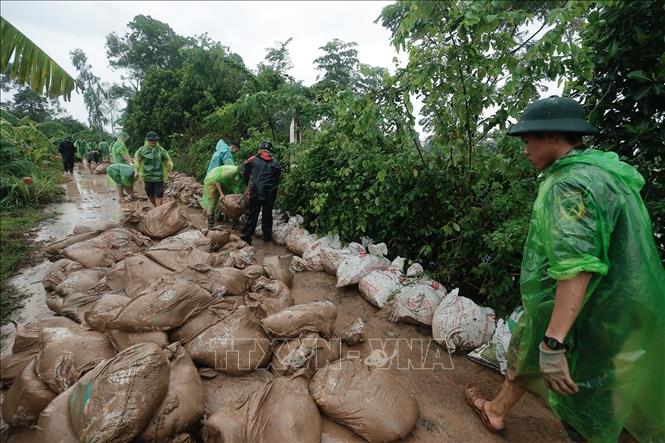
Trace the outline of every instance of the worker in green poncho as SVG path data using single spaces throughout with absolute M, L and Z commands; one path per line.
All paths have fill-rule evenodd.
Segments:
M 110 184 L 117 186 L 118 192 L 119 202 L 124 203 L 128 201 L 127 198 L 133 198 L 134 194 L 135 171 L 130 165 L 122 163 L 114 163 L 107 168 L 107 176 Z
M 145 191 L 153 206 L 159 206 L 162 204 L 164 189 L 164 183 L 168 178 L 168 173 L 173 167 L 173 163 L 167 151 L 158 144 L 159 136 L 153 131 L 146 133 L 145 144 L 137 150 L 134 158 L 136 169 L 144 183 Z
M 77 160 L 81 162 L 85 159 L 85 156 L 87 152 L 87 146 L 86 142 L 81 140 L 77 140 L 75 143 L 76 152 Z
M 224 165 L 213 168 L 205 177 L 203 187 L 203 194 L 201 206 L 206 209 L 206 213 L 208 217 L 208 226 L 210 230 L 214 226 L 217 216 L 216 211 L 218 208 L 220 200 L 227 194 L 240 194 L 245 192 L 245 185 L 240 170 L 237 166 L 228 165 Z M 234 227 L 238 227 L 238 220 L 236 219 L 231 221 Z
M 102 161 L 108 161 L 110 152 L 108 142 L 104 141 L 100 141 L 98 144 L 97 148 L 99 152 L 100 152 L 102 157 Z
M 131 165 L 131 158 L 128 150 L 125 144 L 129 136 L 124 132 L 119 132 L 116 138 L 116 140 L 111 147 L 110 154 L 110 159 L 113 164 L 124 164 Z
M 572 99 L 551 97 L 533 103 L 526 108 L 521 120 L 511 128 L 509 135 L 520 136 L 525 144 L 524 152 L 543 177 L 534 206 L 523 256 L 520 285 L 524 313 L 512 335 L 509 351 L 507 374 L 499 394 L 492 400 L 485 400 L 478 385 L 467 385 L 466 398 L 489 431 L 501 432 L 507 414 L 531 385 L 542 379 L 549 390 L 549 403 L 575 441 L 616 442 L 626 432 L 641 442 L 665 442 L 665 273 L 653 238 L 650 219 L 639 192 L 645 181 L 633 167 L 619 160 L 617 154 L 588 148 L 582 142 L 582 136 L 598 132 L 585 119 L 583 108 Z

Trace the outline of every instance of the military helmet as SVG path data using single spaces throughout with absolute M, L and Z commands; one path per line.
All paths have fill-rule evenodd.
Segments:
M 151 141 L 158 141 L 159 139 L 159 137 L 157 133 L 153 131 L 149 131 L 146 135 L 145 138 L 146 140 Z
M 598 130 L 586 121 L 585 112 L 581 105 L 572 99 L 564 97 L 552 96 L 551 97 L 535 101 L 526 107 L 520 120 L 510 128 L 507 135 L 518 136 L 528 133 L 541 132 L 553 132 L 572 133 L 582 135 L 598 134 Z

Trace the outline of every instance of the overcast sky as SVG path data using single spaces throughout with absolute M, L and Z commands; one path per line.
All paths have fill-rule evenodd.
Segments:
M 385 67 L 394 72 L 393 57 L 398 55 L 390 43 L 390 33 L 379 24 L 374 23 L 384 6 L 393 2 L 370 1 L 338 2 L 311 1 L 237 2 L 177 2 L 173 1 L 151 2 L 132 1 L 112 2 L 7 1 L 2 0 L 2 15 L 44 50 L 72 75 L 76 74 L 69 56 L 71 49 L 80 48 L 86 53 L 96 75 L 106 82 L 119 82 L 121 73 L 112 69 L 108 64 L 105 52 L 105 36 L 114 31 L 121 35 L 128 31 L 127 24 L 138 14 L 148 15 L 170 25 L 179 35 L 192 36 L 207 32 L 213 40 L 219 41 L 241 56 L 249 68 L 253 69 L 265 57 L 265 48 L 273 46 L 275 41 L 284 41 L 293 36 L 293 40 L 288 46 L 294 66 L 292 76 L 308 85 L 316 80 L 317 73 L 314 69 L 313 60 L 322 54 L 318 48 L 334 38 L 358 42 L 358 57 L 362 63 Z M 66 110 L 77 119 L 86 121 L 87 115 L 81 96 L 74 92 L 71 103 L 63 103 Z

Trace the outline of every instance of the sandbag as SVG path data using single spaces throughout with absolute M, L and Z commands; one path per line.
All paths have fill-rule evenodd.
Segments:
M 170 367 L 165 354 L 158 345 L 151 343 L 142 343 L 126 349 L 86 374 L 74 386 L 69 398 L 69 411 L 72 428 L 82 442 L 111 443 L 126 443 L 135 438 L 147 425 L 153 414 L 162 403 L 168 391 Z
M 297 255 L 302 256 L 305 251 L 316 241 L 316 237 L 303 228 L 294 228 L 289 234 L 287 238 L 287 249 Z
M 106 328 L 132 332 L 165 331 L 178 327 L 184 323 L 187 319 L 206 308 L 213 300 L 212 296 L 207 291 L 188 281 L 178 278 L 173 275 L 167 275 L 155 281 L 123 307 L 120 310 L 115 318 L 106 324 Z
M 173 330 L 169 331 L 169 340 L 173 342 L 177 341 L 184 345 L 188 343 L 194 338 L 209 327 L 220 321 L 235 310 L 236 304 L 234 300 L 230 300 L 226 299 L 216 299 L 204 310 L 193 316 L 189 319 L 181 326 Z
M 459 290 L 455 289 L 440 303 L 434 313 L 432 321 L 432 334 L 435 341 L 446 348 L 451 352 L 458 350 L 470 350 L 490 341 L 495 329 L 495 313 L 491 308 L 479 306 L 469 299 L 458 295 Z
M 106 174 L 108 168 L 110 164 L 108 163 L 99 163 L 101 164 L 97 165 L 93 172 L 95 174 Z
M 202 379 L 205 395 L 205 415 L 209 416 L 220 410 L 229 410 L 232 403 L 237 402 L 242 403 L 248 396 L 257 391 L 266 384 L 276 378 L 272 373 L 265 369 L 257 369 L 257 370 L 242 376 L 230 376 L 220 372 L 215 377 Z
M 352 242 L 345 248 L 340 249 L 328 248 L 321 251 L 321 262 L 325 272 L 336 276 L 337 270 L 343 260 L 351 256 L 356 256 L 362 253 L 367 253 L 365 248 L 362 244 Z
M 256 248 L 252 246 L 245 246 L 238 250 L 232 252 L 231 256 L 233 259 L 233 266 L 240 269 L 244 269 L 255 264 L 256 264 Z
M 39 350 L 42 330 L 46 327 L 60 327 L 80 329 L 80 325 L 70 319 L 63 317 L 47 317 L 36 322 L 17 324 L 12 349 L 12 353 L 17 353 L 29 350 Z
M 4 396 L 2 403 L 2 416 L 5 421 L 13 426 L 22 426 L 26 427 L 36 424 L 41 412 L 57 395 L 39 378 L 35 372 L 35 363 L 33 359 L 24 369 L 21 374 L 14 382 L 11 387 Z
M 290 289 L 293 283 L 294 275 L 291 266 L 293 260 L 293 256 L 289 254 L 290 255 L 270 256 L 265 258 L 263 264 L 264 270 L 271 279 L 276 279 L 282 281 Z
M 337 249 L 341 248 L 341 244 L 338 236 L 337 235 L 333 237 L 322 237 L 314 242 L 303 252 L 302 257 L 308 268 L 312 270 L 321 272 L 325 270 L 322 263 L 323 251 L 330 248 Z
M 427 284 L 422 282 L 402 287 L 395 296 L 393 310 L 390 320 L 393 322 L 401 321 L 426 325 L 431 325 L 434 312 L 443 299 L 446 294 L 445 289 L 441 290 L 437 290 L 433 288 L 431 283 Z M 437 286 L 440 287 L 437 282 Z
M 295 304 L 293 296 L 286 285 L 281 280 L 270 280 L 262 276 L 252 285 L 251 292 L 245 296 L 245 304 L 254 309 L 258 318 L 265 318 Z
M 202 382 L 197 370 L 188 354 L 178 342 L 166 347 L 165 352 L 169 359 L 171 367 L 167 394 L 161 404 L 152 416 L 147 425 L 140 434 L 141 440 L 159 442 L 167 440 L 170 436 L 182 432 L 200 421 L 204 411 L 204 391 Z
M 210 252 L 216 252 L 225 245 L 229 242 L 231 231 L 227 229 L 212 229 L 207 232 L 206 237 L 211 240 L 210 247 Z
M 67 247 L 63 251 L 64 256 L 80 263 L 85 267 L 89 269 L 100 267 L 109 267 L 121 260 L 128 254 L 141 252 L 146 247 L 150 245 L 149 239 L 132 230 L 120 228 L 113 228 L 89 240 L 83 241 Z
M 54 291 L 57 286 L 65 280 L 72 273 L 84 269 L 83 265 L 77 262 L 67 259 L 60 259 L 51 265 L 42 280 L 45 290 L 50 291 Z
M 64 301 L 63 297 L 57 294 L 53 291 L 47 291 L 45 295 L 45 302 L 48 308 L 53 312 L 58 315 L 62 315 L 62 308 Z
M 181 271 L 189 266 L 202 265 L 215 265 L 217 261 L 217 254 L 211 254 L 195 247 L 187 241 L 180 238 L 166 238 L 156 245 L 148 249 L 145 253 L 146 256 L 163 266 L 173 271 Z
M 402 287 L 403 275 L 396 269 L 391 267 L 385 270 L 374 271 L 360 279 L 358 288 L 363 297 L 368 301 L 381 309 L 388 301 L 392 300 Z
M 187 226 L 188 220 L 181 213 L 175 200 L 152 209 L 144 215 L 142 220 L 138 223 L 138 230 L 145 235 L 153 239 L 162 239 L 173 235 Z
M 19 377 L 27 365 L 37 356 L 39 349 L 29 349 L 25 351 L 17 353 L 12 353 L 0 358 L 0 381 L 3 385 L 7 385 L 13 383 L 13 381 Z
M 35 434 L 36 434 L 35 443 L 47 442 L 50 443 L 80 443 L 79 439 L 72 428 L 70 420 L 69 408 L 69 404 L 68 400 L 73 388 L 69 388 L 68 390 L 56 396 L 39 415 L 38 421 Z
M 273 353 L 271 364 L 271 370 L 277 375 L 292 375 L 299 371 L 304 369 L 306 373 L 310 375 L 330 362 L 341 358 L 341 344 L 338 338 L 333 338 L 329 341 L 314 333 L 308 333 L 298 338 L 283 341 L 277 345 Z
M 271 358 L 270 341 L 252 315 L 248 307 L 240 306 L 232 313 L 208 328 L 186 344 L 186 349 L 196 363 L 207 366 L 231 375 L 240 375 L 248 373 L 257 368 L 266 366 Z
M 106 276 L 106 283 L 111 289 L 118 290 L 124 290 L 128 296 L 133 297 L 148 286 L 157 279 L 171 273 L 171 270 L 159 264 L 142 254 L 128 256 L 123 260 L 116 263 Z
M 105 336 L 98 332 L 81 329 L 55 327 L 57 328 L 44 328 L 42 332 L 40 350 L 37 356 L 35 366 L 37 375 L 52 389 L 58 393 L 63 392 L 81 376 L 82 371 L 103 360 L 114 356 L 115 352 L 112 346 Z
M 190 229 L 172 236 L 171 238 L 181 239 L 189 243 L 193 246 L 206 252 L 211 252 L 212 240 L 198 230 L 196 229 Z
M 160 331 L 144 332 L 129 332 L 117 330 L 110 330 L 106 334 L 116 351 L 120 352 L 130 347 L 140 343 L 153 343 L 163 348 L 167 347 L 169 343 L 166 333 Z
M 267 274 L 262 265 L 253 264 L 246 267 L 242 269 L 243 275 L 250 281 L 250 285 L 254 283 L 258 279 L 261 277 L 266 277 Z
M 96 269 L 83 269 L 85 270 L 76 271 L 70 274 L 63 282 L 56 286 L 55 290 L 56 294 L 65 297 L 69 295 L 77 293 L 100 294 L 110 289 L 103 280 L 106 274 L 106 270 Z
M 417 418 L 417 403 L 400 384 L 388 369 L 370 368 L 359 359 L 345 358 L 332 363 L 317 372 L 312 379 L 309 386 L 314 400 L 324 414 L 336 422 L 347 427 L 370 442 L 389 442 L 405 437 L 415 426 Z
M 362 253 L 356 256 L 348 256 L 342 261 L 337 269 L 337 288 L 342 287 L 358 283 L 365 276 L 374 271 L 388 269 L 392 263 L 384 257 Z
M 72 245 L 88 240 L 92 239 L 98 236 L 103 231 L 99 230 L 93 230 L 95 231 L 86 232 L 78 234 L 73 234 L 47 244 L 44 248 L 44 252 L 49 256 L 54 257 L 61 255 L 64 249 Z
M 322 418 L 322 426 L 321 443 L 366 443 L 367 441 L 346 427 L 336 423 L 324 416 Z
M 85 323 L 90 329 L 98 331 L 105 331 L 107 323 L 115 318 L 124 306 L 131 301 L 131 298 L 116 292 L 110 292 L 102 295 L 84 315 Z
M 202 430 L 203 442 L 247 442 L 280 443 L 286 442 L 319 443 L 321 438 L 321 418 L 317 408 L 308 391 L 306 378 L 302 376 L 280 377 L 270 382 L 250 396 L 244 404 L 235 403 L 228 409 L 219 410 L 206 421 Z
M 225 194 L 223 198 L 220 201 L 220 209 L 223 214 L 232 219 L 240 217 L 244 213 L 246 205 L 246 198 L 244 194 Z
M 62 315 L 78 323 L 84 323 L 85 319 L 85 315 L 101 297 L 104 294 L 92 292 L 94 293 L 76 293 L 70 294 L 63 298 L 63 302 L 61 310 Z
M 338 335 L 340 340 L 349 346 L 355 346 L 360 343 L 365 341 L 366 337 L 364 331 L 364 323 L 360 317 L 358 319 L 342 330 Z
M 249 280 L 241 270 L 230 267 L 214 268 L 207 265 L 195 265 L 176 272 L 176 277 L 191 282 L 204 289 L 212 294 L 225 295 L 223 294 L 238 295 L 244 294 L 248 290 Z
M 337 316 L 337 308 L 331 301 L 318 301 L 310 303 L 295 305 L 262 319 L 260 323 L 264 330 L 273 337 L 281 337 L 285 338 L 296 337 L 305 332 L 315 332 L 326 338 L 330 337 L 333 331 L 333 326 Z

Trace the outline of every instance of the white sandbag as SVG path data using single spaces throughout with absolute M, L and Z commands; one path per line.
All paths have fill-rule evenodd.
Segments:
M 287 249 L 297 255 L 302 256 L 309 246 L 310 246 L 316 241 L 316 237 L 303 228 L 294 228 L 289 234 L 287 238 Z
M 321 258 L 322 265 L 325 271 L 330 274 L 335 275 L 339 266 L 343 260 L 350 256 L 356 256 L 362 253 L 367 253 L 366 249 L 361 244 L 352 242 L 346 248 L 337 249 L 329 248 L 322 251 Z
M 374 271 L 387 269 L 392 263 L 386 258 L 374 255 L 362 253 L 356 256 L 349 256 L 342 261 L 337 270 L 337 288 L 342 287 L 358 283 L 365 276 Z
M 495 330 L 495 313 L 491 308 L 479 306 L 469 299 L 458 295 L 459 289 L 454 289 L 438 306 L 434 313 L 432 321 L 432 332 L 434 340 L 451 351 L 460 350 L 471 350 L 490 340 Z
M 420 282 L 415 284 L 404 286 L 395 294 L 394 308 L 391 317 L 392 322 L 401 321 L 426 325 L 431 325 L 433 316 L 436 309 L 443 299 L 441 291 L 435 289 L 429 284 Z
M 388 301 L 392 300 L 402 287 L 403 276 L 399 270 L 393 267 L 391 267 L 385 270 L 373 271 L 361 279 L 359 283 L 359 291 L 367 301 L 380 308 L 382 308 Z
M 324 250 L 331 248 L 337 249 L 341 248 L 341 243 L 337 234 L 333 237 L 322 237 L 314 242 L 306 249 L 302 255 L 303 260 L 311 270 L 320 272 L 324 271 L 322 260 Z

